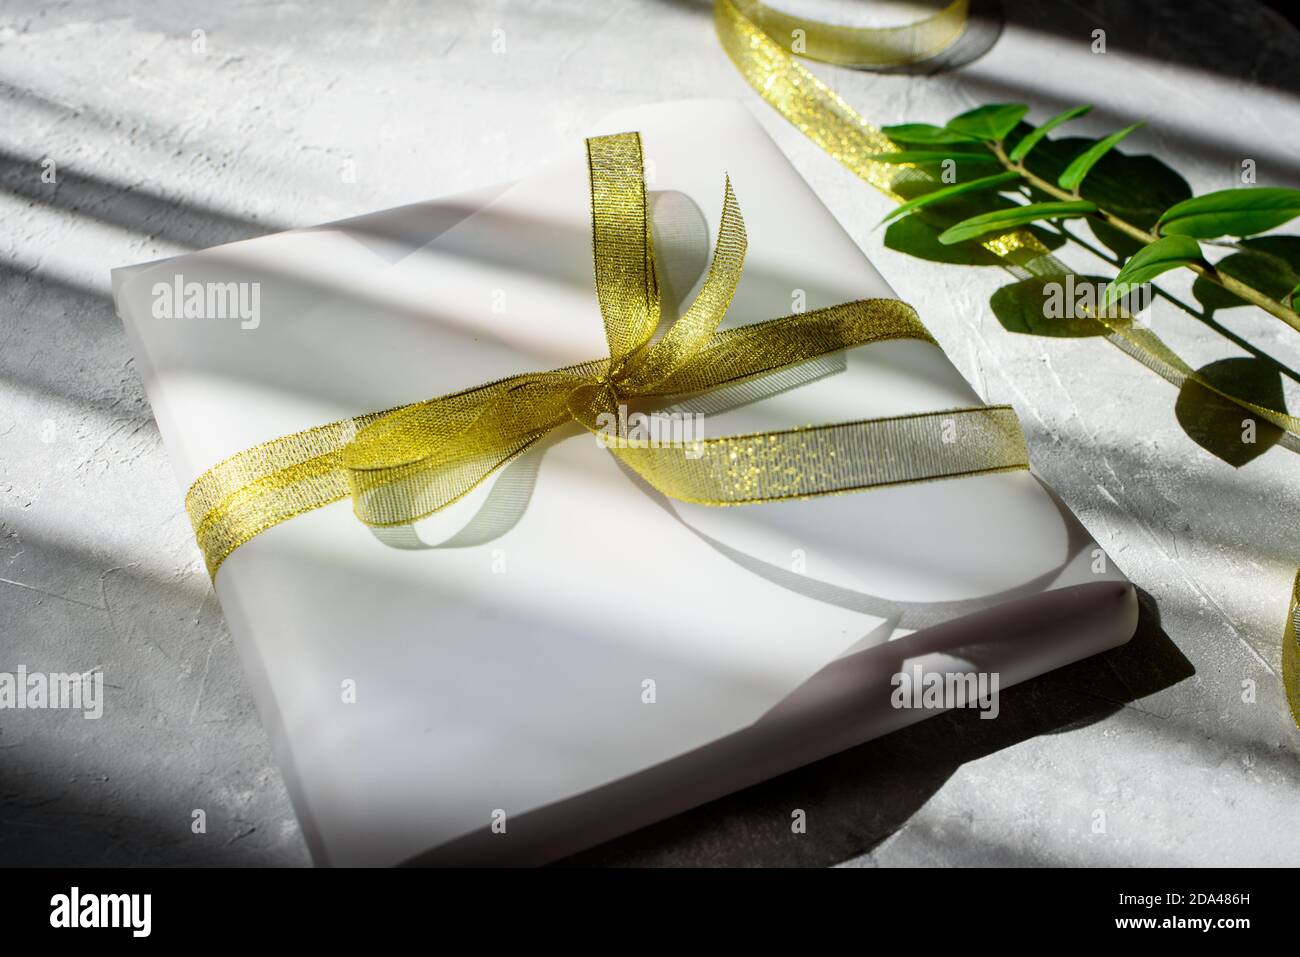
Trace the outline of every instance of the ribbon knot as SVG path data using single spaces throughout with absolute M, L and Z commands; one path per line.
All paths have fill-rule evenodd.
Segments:
M 608 356 L 549 371 L 526 373 L 382 412 L 368 413 L 263 443 L 215 465 L 191 486 L 185 502 L 212 576 L 231 552 L 270 526 L 348 496 L 357 517 L 373 527 L 412 523 L 455 502 L 554 429 L 574 419 L 593 434 L 602 432 L 601 417 L 629 399 L 648 400 L 701 393 L 769 374 L 866 342 L 905 338 L 934 342 L 909 305 L 893 299 L 862 300 L 720 331 L 742 273 L 747 242 L 744 221 L 728 178 L 714 252 L 701 291 L 689 308 L 658 339 L 660 300 L 644 183 L 641 136 L 629 133 L 588 139 L 595 288 L 609 348 Z M 737 505 L 854 491 L 885 485 L 1027 468 L 1027 454 L 1018 423 L 1009 407 L 978 407 L 707 439 L 668 448 L 634 441 L 607 448 L 670 498 L 712 505 Z
M 621 391 L 623 381 L 629 373 L 625 362 L 611 363 L 610 368 L 600 374 L 595 380 L 595 384 L 612 392 L 617 396 Z

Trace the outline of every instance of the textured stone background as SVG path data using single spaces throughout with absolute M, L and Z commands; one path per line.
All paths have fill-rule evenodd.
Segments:
M 216 4 L 122 0 L 36 4 L 0 0 L 0 670 L 103 671 L 110 698 L 100 722 L 53 712 L 0 712 L 0 864 L 308 864 L 307 854 L 192 539 L 168 464 L 109 296 L 109 268 L 514 178 L 613 108 L 706 94 L 743 98 L 903 297 L 917 305 L 956 363 L 989 400 L 1014 402 L 1027 428 L 1035 465 L 1146 595 L 1142 630 L 1132 645 L 1006 692 L 999 721 L 943 716 L 587 853 L 581 861 L 616 863 L 1087 864 L 1300 864 L 1300 736 L 1286 718 L 1277 672 L 1285 598 L 1300 552 L 1300 461 L 1278 448 L 1236 467 L 1195 444 L 1177 423 L 1174 389 L 1102 341 L 1015 335 L 996 321 L 988 297 L 1011 278 L 996 268 L 935 264 L 886 248 L 876 224 L 888 206 L 757 101 L 716 47 L 707 3 L 684 0 Z M 1234 185 L 1242 157 L 1257 160 L 1260 184 L 1300 186 L 1299 31 L 1258 3 L 1101 2 L 987 4 L 948 71 L 886 75 L 818 70 L 873 121 L 940 120 L 986 100 L 1031 102 L 1035 120 L 1081 100 L 1099 107 L 1077 127 L 1090 136 L 1146 119 L 1124 150 L 1163 156 L 1200 192 Z M 1152 324 L 1196 365 L 1245 353 L 1194 316 L 1158 301 Z M 1300 364 L 1297 335 L 1251 310 L 1228 309 L 1213 318 L 1286 364 Z M 832 16 L 845 5 L 787 0 L 787 7 Z M 789 808 L 808 811 L 809 834 L 789 834 Z M 1195 308 L 1188 281 L 1176 276 L 1163 287 Z M 192 808 L 207 810 L 208 834 L 190 834 Z M 40 161 L 57 161 L 58 185 L 42 184 Z M 1108 53 L 1089 50 L 1096 28 L 1107 30 Z M 192 51 L 193 30 L 206 31 L 206 52 Z M 1243 681 L 1257 683 L 1255 703 L 1243 702 Z

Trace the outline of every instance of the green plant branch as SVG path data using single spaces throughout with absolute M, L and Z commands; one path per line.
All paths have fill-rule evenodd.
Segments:
M 1279 373 L 1300 384 L 1300 374 L 1286 366 L 1272 356 L 1264 352 L 1215 320 L 1208 311 L 1200 311 L 1153 284 L 1154 293 L 1191 317 L 1201 322 L 1251 355 L 1277 369 Z M 1123 259 L 1112 255 L 1085 240 L 1064 226 L 1064 221 L 1053 225 L 1054 231 L 1064 239 L 1075 244 L 1113 268 L 1121 268 Z
M 1296 331 L 1300 331 L 1300 316 L 1282 304 L 1249 285 L 1218 270 L 1206 260 L 1195 263 L 1189 263 L 1187 267 L 1200 276 L 1280 319 Z M 987 144 L 1004 168 L 1021 176 L 1034 188 L 1061 201 L 1075 201 L 1081 198 L 1078 194 L 1064 190 L 1031 172 L 1020 162 L 1011 161 L 1001 143 L 995 141 Z M 1136 241 L 1149 245 L 1157 240 L 1157 236 L 1130 223 L 1106 210 L 1099 208 L 1094 216 Z

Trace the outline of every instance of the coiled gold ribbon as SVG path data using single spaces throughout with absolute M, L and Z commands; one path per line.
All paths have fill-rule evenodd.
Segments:
M 728 179 L 714 254 L 701 291 L 687 311 L 656 339 L 660 305 L 644 182 L 640 135 L 631 133 L 588 139 L 595 286 L 610 355 L 547 372 L 523 374 L 398 408 L 345 419 L 258 445 L 221 462 L 195 480 L 185 502 L 211 575 L 233 551 L 262 531 L 302 513 L 351 496 L 357 518 L 371 526 L 407 525 L 455 502 L 555 428 L 574 420 L 595 434 L 603 433 L 601 418 L 628 403 L 707 391 L 773 373 L 863 343 L 905 338 L 934 342 L 910 305 L 891 299 L 862 300 L 718 332 L 742 272 L 746 243 L 743 219 Z M 712 505 L 738 505 L 833 494 L 890 485 L 1028 468 L 1027 449 L 1014 412 L 1007 406 L 969 408 L 709 439 L 665 448 L 655 440 L 623 438 L 609 449 L 656 489 L 671 498 Z
M 955 0 L 930 18 L 911 25 L 878 30 L 838 26 L 789 16 L 754 0 L 715 0 L 714 21 L 720 44 L 747 82 L 792 124 L 852 172 L 899 203 L 904 199 L 894 188 L 907 181 L 934 180 L 925 170 L 880 162 L 871 155 L 897 150 L 895 144 L 793 58 L 796 52 L 811 59 L 839 65 L 882 67 L 914 63 L 938 54 L 961 35 L 969 10 L 968 0 Z M 1106 329 L 1106 339 L 1180 389 L 1189 380 L 1283 430 L 1279 444 L 1300 452 L 1300 418 L 1229 393 L 1201 376 L 1149 329 L 1138 327 L 1127 314 L 1109 315 L 1105 309 L 1091 313 Z M 1019 229 L 985 238 L 980 243 L 1017 276 L 1061 276 L 1070 272 L 1031 232 Z M 1283 678 L 1293 719 L 1300 724 L 1300 573 L 1289 600 L 1283 651 Z
M 859 28 L 828 24 L 790 15 L 759 2 L 736 1 L 737 12 L 767 36 L 788 38 L 791 50 L 816 61 L 857 68 L 882 68 L 906 65 L 929 59 L 955 42 L 964 32 L 968 18 L 970 0 L 953 0 L 929 17 L 912 23 L 891 27 Z

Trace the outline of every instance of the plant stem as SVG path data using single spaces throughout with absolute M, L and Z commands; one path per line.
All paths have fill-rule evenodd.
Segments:
M 1216 332 L 1256 358 L 1277 369 L 1279 373 L 1300 385 L 1300 374 L 1286 366 L 1276 359 L 1256 347 L 1216 321 L 1211 311 L 1205 310 L 1199 312 L 1184 302 L 1158 287 L 1153 287 L 1155 294 L 1196 320 L 1200 321 Z M 1065 227 L 1062 221 L 1054 225 L 1058 235 L 1079 246 L 1110 266 L 1117 268 L 1122 266 L 1122 259 L 1087 242 Z
M 1260 291 L 1217 269 L 1207 261 L 1188 263 L 1188 268 L 1200 276 L 1280 319 L 1296 331 L 1300 331 L 1300 315 Z M 1021 176 L 1036 189 L 1063 201 L 1074 201 L 1080 199 L 1079 195 L 1062 189 L 1029 171 L 1022 162 L 1016 163 L 1009 159 L 999 142 L 989 146 L 1004 168 Z M 1130 223 L 1108 211 L 1099 208 L 1096 217 L 1133 239 L 1146 245 L 1155 242 L 1159 237 Z

